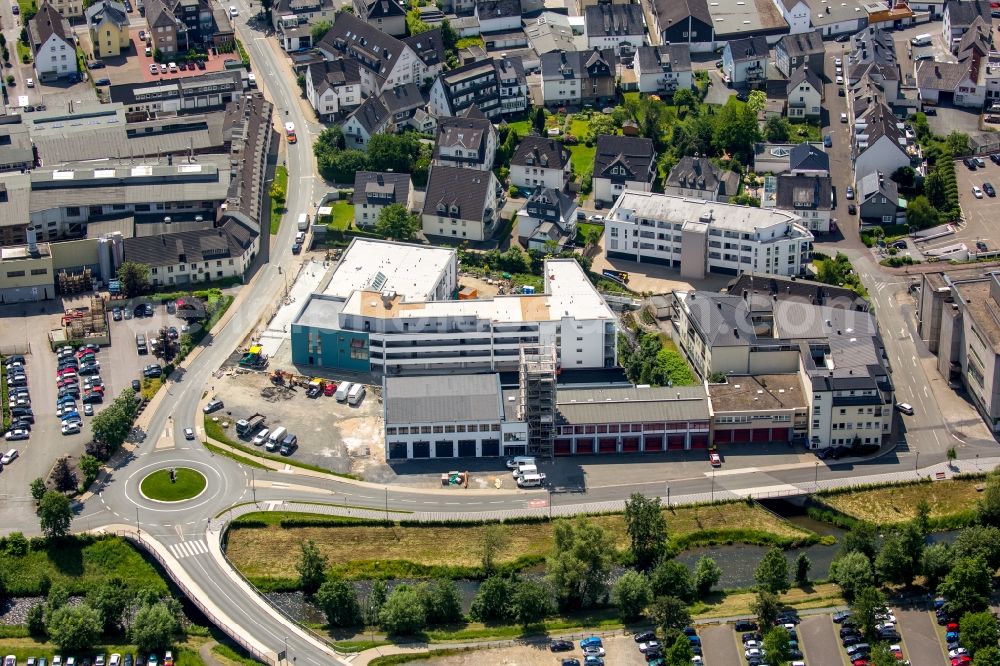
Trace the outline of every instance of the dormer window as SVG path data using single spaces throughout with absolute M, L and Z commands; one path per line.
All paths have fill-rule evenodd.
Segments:
M 447 206 L 443 203 L 439 203 L 437 210 L 439 214 L 443 214 L 447 212 Z
M 452 205 L 450 209 L 451 215 L 454 216 L 458 216 L 459 214 L 459 207 L 456 205 Z

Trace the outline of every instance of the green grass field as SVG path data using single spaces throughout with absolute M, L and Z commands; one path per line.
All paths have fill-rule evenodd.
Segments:
M 179 467 L 176 469 L 176 480 L 171 482 L 169 469 L 158 470 L 146 476 L 141 483 L 140 488 L 143 494 L 150 499 L 166 502 L 175 502 L 187 500 L 197 496 L 206 488 L 207 481 L 204 475 L 197 471 L 189 468 Z
M 339 200 L 331 204 L 332 212 L 330 217 L 326 218 L 328 226 L 331 230 L 347 231 L 354 219 L 354 207 L 349 200 Z
M 573 172 L 578 175 L 592 170 L 596 151 L 596 146 L 586 146 L 583 142 L 573 146 L 566 146 L 570 153 Z
M 272 198 L 271 203 L 270 234 L 277 234 L 285 211 L 284 201 L 277 201 Z M 287 168 L 283 166 L 277 166 L 275 169 L 274 180 L 271 188 L 279 188 L 287 194 L 287 187 L 288 175 Z

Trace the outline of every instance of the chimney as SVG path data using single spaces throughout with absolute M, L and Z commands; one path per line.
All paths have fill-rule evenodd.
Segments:
M 38 255 L 37 236 L 37 232 L 34 227 L 28 227 L 26 230 L 27 246 L 29 254 L 34 255 Z

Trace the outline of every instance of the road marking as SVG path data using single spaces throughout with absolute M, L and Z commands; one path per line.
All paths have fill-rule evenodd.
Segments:
M 498 501 L 494 501 L 488 502 L 491 504 L 502 504 L 505 502 L 502 500 Z
M 169 545 L 168 549 L 176 558 L 181 559 L 190 556 L 196 556 L 200 554 L 208 553 L 208 547 L 202 539 L 198 539 Z
M 927 386 L 924 386 L 923 389 L 924 395 L 929 398 L 929 392 Z

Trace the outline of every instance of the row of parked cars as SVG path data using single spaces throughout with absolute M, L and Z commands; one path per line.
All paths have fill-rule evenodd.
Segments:
M 560 666 L 604 666 L 606 654 L 602 639 L 596 636 L 591 636 L 581 640 L 579 645 L 583 655 L 583 662 L 576 658 L 571 657 L 563 658 Z M 644 658 L 648 666 L 665 666 L 664 649 L 657 636 L 655 631 L 643 631 L 632 635 L 640 653 Z M 693 627 L 685 627 L 682 632 L 688 639 L 693 655 L 692 664 L 703 665 L 701 640 L 696 631 Z M 576 648 L 570 640 L 552 640 L 549 648 L 553 652 L 567 652 L 572 651 Z
M 871 653 L 871 646 L 861 634 L 854 622 L 850 611 L 838 612 L 833 617 L 833 621 L 840 625 L 839 636 L 846 653 L 848 661 L 854 666 L 868 666 Z M 888 607 L 884 606 L 877 611 L 876 640 L 890 643 L 889 649 L 896 657 L 900 663 L 905 663 L 901 646 L 898 642 L 901 638 L 896 625 L 896 617 Z
M 946 608 L 946 602 L 944 598 L 937 598 L 934 603 L 934 610 L 937 622 L 941 626 L 945 627 L 945 635 L 946 645 L 951 666 L 968 666 L 972 665 L 972 659 L 967 648 L 962 645 L 959 619 Z
M 27 373 L 25 366 L 26 360 L 23 355 L 13 355 L 5 358 L 4 363 L 8 395 L 8 407 L 11 413 L 11 428 L 4 434 L 5 441 L 21 441 L 29 439 L 32 425 L 34 421 L 28 384 Z
M 67 345 L 56 350 L 58 360 L 56 381 L 57 387 L 56 416 L 60 419 L 61 432 L 64 436 L 80 433 L 83 426 L 83 419 L 77 401 L 81 401 L 83 405 L 83 415 L 94 416 L 94 404 L 103 403 L 105 392 L 105 384 L 99 374 L 101 366 L 96 357 L 100 348 L 95 344 L 89 344 L 77 348 Z
M 147 657 L 130 654 L 123 655 L 115 653 L 108 656 L 101 654 L 94 657 L 82 657 L 78 659 L 74 656 L 68 656 L 64 658 L 60 655 L 56 655 L 52 658 L 51 666 L 174 666 L 174 659 L 171 651 L 166 651 L 162 663 L 156 654 L 151 654 Z M 49 666 L 48 658 L 44 657 L 29 657 L 24 662 L 25 666 Z M 8 655 L 4 658 L 3 666 L 17 666 L 17 659 L 15 655 Z

